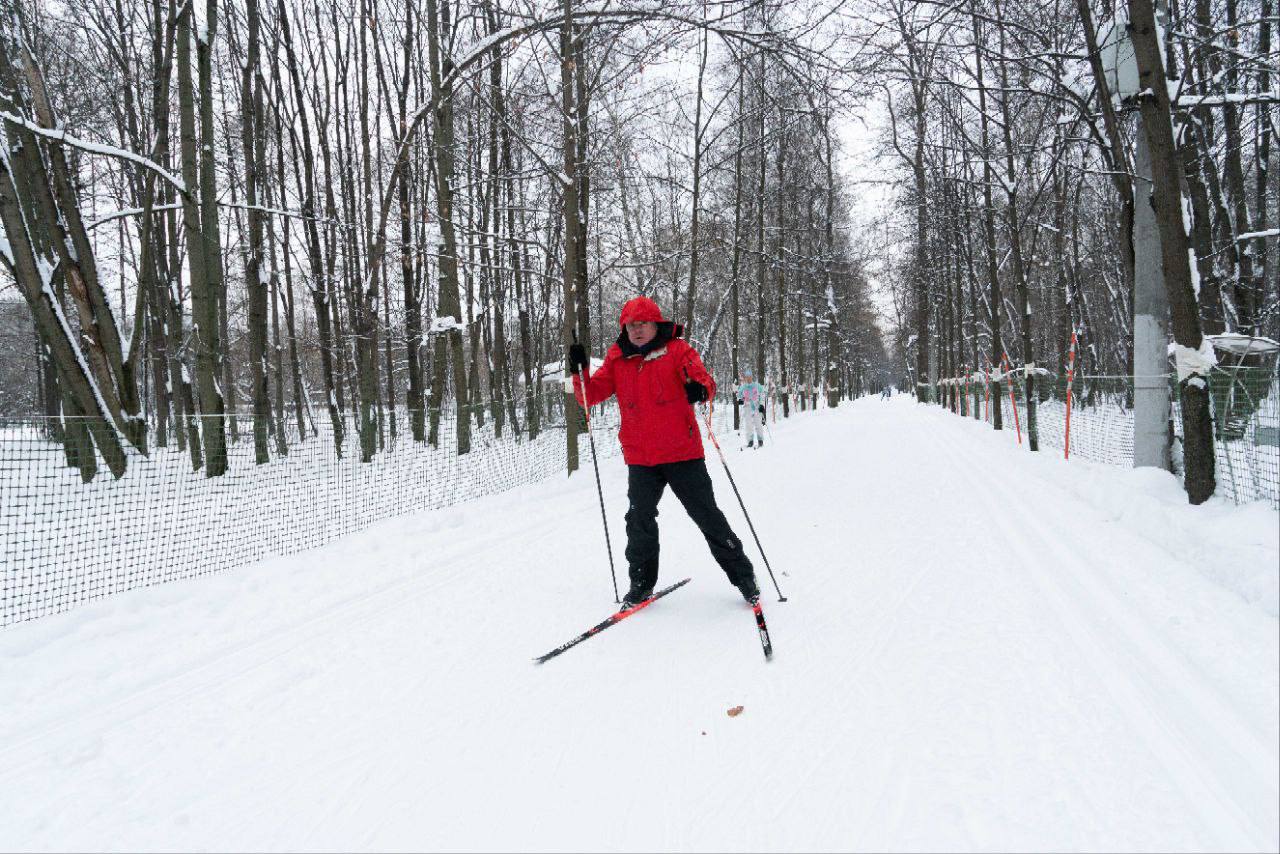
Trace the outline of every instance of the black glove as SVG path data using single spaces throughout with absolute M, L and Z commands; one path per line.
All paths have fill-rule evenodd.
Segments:
M 576 343 L 569 345 L 568 356 L 571 373 L 576 375 L 588 367 L 589 363 L 587 355 L 582 345 Z
M 687 381 L 684 385 L 688 402 L 691 404 L 707 401 L 707 388 L 700 383 L 693 381 Z
M 763 405 L 758 406 L 759 412 L 762 416 L 765 415 L 765 406 Z
M 735 400 L 736 404 L 736 405 L 740 406 L 744 405 L 744 401 L 740 398 L 739 398 Z

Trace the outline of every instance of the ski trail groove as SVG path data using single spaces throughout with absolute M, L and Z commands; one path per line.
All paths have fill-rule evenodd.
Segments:
M 1002 546 L 1018 553 L 1017 570 L 1025 571 L 1053 606 L 1061 624 L 1116 700 L 1116 707 L 1130 720 L 1132 729 L 1148 741 L 1152 754 L 1170 769 L 1170 778 L 1182 786 L 1193 780 L 1194 791 L 1184 790 L 1188 803 L 1199 815 L 1210 837 L 1224 827 L 1245 827 L 1253 844 L 1263 851 L 1276 843 L 1253 817 L 1277 793 L 1262 766 L 1267 752 L 1197 676 L 1179 662 L 1154 639 L 1138 635 L 1133 627 L 1146 621 L 1119 598 L 1091 591 L 1070 572 L 1078 566 L 1090 567 L 1096 577 L 1108 560 L 1098 553 L 1097 543 L 1079 545 L 1093 560 L 1082 560 L 1065 552 L 1060 543 L 1061 532 L 1050 529 L 1029 509 L 1035 499 L 997 494 L 989 478 L 955 441 L 945 442 L 936 431 L 930 437 L 946 449 L 956 466 L 963 469 L 975 495 L 980 495 L 994 527 L 1002 534 Z M 1215 738 L 1226 738 L 1235 756 L 1248 770 L 1252 786 L 1242 786 L 1215 755 L 1190 735 L 1189 730 L 1213 734 Z M 1059 577 L 1046 570 L 1046 560 L 1030 547 L 1031 539 L 1059 559 L 1051 563 L 1066 571 Z M 1232 793 L 1243 790 L 1261 792 L 1247 808 Z M 1112 632 L 1099 625 L 1100 614 L 1108 616 Z M 1177 694 L 1174 702 L 1161 702 L 1160 693 Z M 1122 654 L 1131 664 L 1123 668 L 1115 661 Z M 1104 646 L 1103 637 L 1119 646 Z M 1147 673 L 1159 674 L 1158 685 Z
M 434 554 L 431 561 L 437 566 L 418 574 L 409 575 L 378 588 L 326 606 L 309 616 L 222 649 L 185 669 L 110 700 L 95 710 L 89 729 L 100 735 L 153 710 L 168 706 L 260 669 L 305 646 L 338 625 L 346 631 L 384 617 L 389 609 L 407 606 L 422 596 L 449 585 L 470 573 L 464 562 L 456 559 L 466 552 L 475 553 L 468 545 L 459 545 L 455 554 Z M 87 721 L 82 713 L 69 712 L 63 718 L 0 748 L 0 757 L 8 773 L 39 759 L 42 753 L 41 743 L 58 734 L 83 727 Z M 536 529 L 536 525 L 527 525 L 526 530 Z

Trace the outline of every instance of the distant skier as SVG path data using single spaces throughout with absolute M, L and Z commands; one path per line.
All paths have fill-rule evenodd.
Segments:
M 753 371 L 749 368 L 744 368 L 740 374 L 741 385 L 737 389 L 737 403 L 745 408 L 745 428 L 748 439 L 747 447 L 763 446 L 764 438 L 765 400 L 766 392 L 765 387 L 753 379 Z
M 679 338 L 682 330 L 664 318 L 657 304 L 645 296 L 627 301 L 620 315 L 621 332 L 598 369 L 586 380 L 586 404 L 597 405 L 617 393 L 621 417 L 619 437 L 628 469 L 629 509 L 625 517 L 630 588 L 622 603 L 628 607 L 649 598 L 656 584 L 659 570 L 658 502 L 668 484 L 705 538 L 715 560 L 748 603 L 755 604 L 760 596 L 753 569 L 740 541 L 716 504 L 693 404 L 711 399 L 717 388 L 695 349 Z M 582 370 L 589 364 L 584 347 L 575 343 L 568 351 L 574 394 L 583 401 Z

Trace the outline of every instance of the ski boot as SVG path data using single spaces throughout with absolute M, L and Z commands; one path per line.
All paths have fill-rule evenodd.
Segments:
M 645 585 L 632 582 L 631 588 L 623 598 L 621 607 L 622 611 L 632 608 L 651 597 L 653 592 L 653 585 Z

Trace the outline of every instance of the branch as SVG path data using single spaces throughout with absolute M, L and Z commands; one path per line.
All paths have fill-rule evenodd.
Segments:
M 89 152 L 128 160 L 151 170 L 167 181 L 185 196 L 187 192 L 183 181 L 148 158 L 122 148 L 96 143 L 73 136 L 62 130 L 49 129 L 24 118 L 5 111 L 0 111 L 0 119 L 20 126 L 40 136 Z

